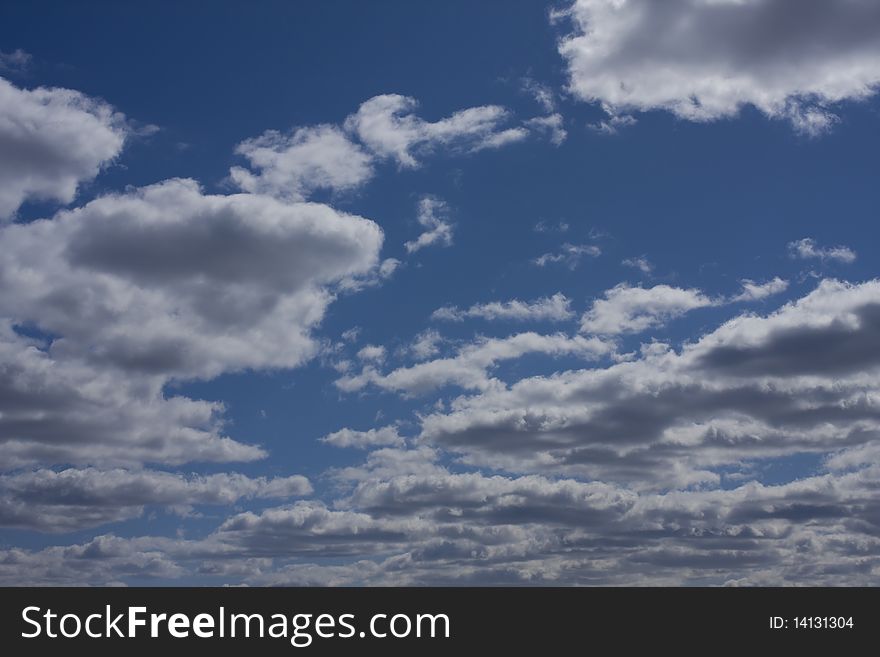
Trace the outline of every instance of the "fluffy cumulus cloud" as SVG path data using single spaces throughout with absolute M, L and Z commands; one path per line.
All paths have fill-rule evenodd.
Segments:
M 0 313 L 20 323 L 30 323 L 55 336 L 50 353 L 107 364 L 131 372 L 179 377 L 211 377 L 225 371 L 267 367 L 291 367 L 301 363 L 316 351 L 308 332 L 320 320 L 331 296 L 326 287 L 345 278 L 367 273 L 376 264 L 383 233 L 375 223 L 317 204 L 284 204 L 265 195 L 206 196 L 192 180 L 172 180 L 127 193 L 105 196 L 51 219 L 4 227 L 1 234 L 0 277 L 6 290 L 0 301 Z
M 529 302 L 517 300 L 476 304 L 464 310 L 453 306 L 442 307 L 432 313 L 432 319 L 460 322 L 472 318 L 490 320 L 537 321 L 564 321 L 572 318 L 574 314 L 570 307 L 571 301 L 560 292 L 550 297 L 543 297 Z
M 605 292 L 604 298 L 594 300 L 591 308 L 581 318 L 581 330 L 586 333 L 610 335 L 625 333 L 635 333 L 659 326 L 694 309 L 712 305 L 713 301 L 698 290 L 672 287 L 667 285 L 658 285 L 650 288 L 632 287 L 626 284 L 620 284 Z
M 335 294 L 333 287 L 375 270 L 383 232 L 371 221 L 312 203 L 283 203 L 265 195 L 206 196 L 192 180 L 169 180 L 146 188 L 100 197 L 77 209 L 61 212 L 53 218 L 0 228 L 0 278 L 4 291 L 0 298 L 0 388 L 0 451 L 5 468 L 64 465 L 137 468 L 146 463 L 177 465 L 189 462 L 251 461 L 268 455 L 263 448 L 224 436 L 224 405 L 168 394 L 167 383 L 251 368 L 294 367 L 318 351 L 311 332 Z M 168 480 L 155 475 L 143 485 L 156 484 L 159 505 L 168 502 L 160 491 Z M 16 518 L 21 507 L 13 499 L 3 512 Z M 115 513 L 126 516 L 137 504 L 121 504 Z M 68 474 L 57 485 L 72 486 L 78 481 Z M 98 520 L 115 512 L 96 512 Z
M 336 126 L 322 125 L 308 128 L 301 128 L 288 135 L 269 130 L 258 138 L 247 140 L 238 145 L 236 152 L 244 156 L 258 173 L 239 167 L 232 168 L 230 173 L 234 182 L 245 191 L 256 193 L 266 193 L 283 198 L 302 200 L 318 189 L 338 190 L 342 191 L 356 188 L 366 182 L 373 174 L 372 158 L 361 147 L 354 143 Z
M 662 3 L 649 0 L 576 0 L 569 11 L 575 30 L 560 41 L 559 50 L 568 63 L 571 92 L 585 101 L 600 103 L 613 118 L 635 111 L 665 110 L 687 120 L 708 121 L 735 115 L 747 104 L 771 117 L 788 119 L 801 133 L 818 134 L 836 122 L 835 106 L 843 101 L 864 99 L 874 94 L 880 79 L 880 46 L 875 36 L 880 25 L 880 5 L 860 0 L 671 0 Z
M 102 168 L 115 158 L 121 151 L 129 131 L 123 116 L 106 103 L 69 89 L 51 88 L 21 89 L 0 77 L 0 220 L 11 218 L 24 201 L 31 199 L 71 203 L 81 183 L 94 179 Z M 3 61 L 13 63 L 22 59 L 14 54 L 4 56 Z
M 41 343 L 21 337 L 7 324 L 0 335 L 0 452 L 5 469 L 37 464 L 89 464 L 138 465 L 142 463 L 179 464 L 190 461 L 250 461 L 264 457 L 267 453 L 258 446 L 242 444 L 223 435 L 223 404 L 163 395 L 164 378 L 160 376 L 130 376 L 115 369 L 97 367 L 80 359 L 54 357 Z

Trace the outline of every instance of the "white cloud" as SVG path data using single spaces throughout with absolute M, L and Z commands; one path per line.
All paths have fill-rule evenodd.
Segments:
M 50 200 L 66 203 L 72 202 L 81 183 L 94 179 L 103 167 L 121 153 L 128 132 L 123 115 L 104 102 L 69 89 L 53 88 L 20 89 L 0 77 L 0 219 L 10 218 L 26 200 Z
M 813 135 L 825 131 L 836 120 L 832 107 L 842 101 L 863 99 L 873 95 L 880 80 L 880 47 L 875 37 L 880 21 L 880 5 L 861 1 L 721 0 L 576 0 L 570 9 L 576 30 L 561 40 L 558 48 L 568 63 L 571 92 L 585 101 L 600 103 L 613 118 L 634 111 L 665 110 L 687 120 L 707 121 L 736 115 L 744 105 L 752 105 L 769 117 L 789 119 L 797 130 Z
M 627 115 L 611 115 L 606 119 L 596 122 L 588 124 L 587 127 L 596 132 L 607 135 L 616 135 L 623 128 L 636 124 L 637 120 L 633 116 Z
M 525 93 L 529 94 L 544 110 L 548 114 L 554 114 L 556 111 L 556 96 L 552 88 L 547 85 L 538 82 L 530 77 L 526 77 L 521 80 L 522 89 Z
M 522 139 L 527 136 L 527 131 L 518 128 L 502 129 L 502 125 L 509 120 L 510 113 L 502 107 L 493 105 L 464 109 L 436 122 L 427 122 L 413 113 L 417 106 L 416 99 L 395 94 L 387 94 L 374 97 L 362 104 L 357 112 L 345 121 L 346 128 L 357 135 L 364 144 L 380 157 L 394 159 L 403 167 L 414 167 L 418 165 L 417 155 L 429 152 L 438 147 L 469 151 L 498 146 Z
M 330 125 L 319 125 L 298 129 L 288 135 L 273 131 L 267 131 L 258 138 L 247 140 L 237 146 L 236 151 L 248 160 L 252 168 L 259 170 L 257 174 L 240 167 L 233 167 L 230 172 L 232 178 L 240 188 L 247 192 L 266 194 L 290 200 L 302 200 L 318 189 L 341 191 L 356 189 L 373 176 L 372 158 L 361 147 L 350 141 L 340 128 Z
M 649 275 L 653 272 L 654 266 L 645 256 L 641 256 L 639 257 L 629 258 L 622 260 L 621 264 L 630 267 L 637 269 L 644 274 Z
M 763 300 L 768 297 L 785 291 L 788 287 L 788 281 L 782 279 L 778 277 L 774 277 L 773 279 L 764 283 L 760 283 L 747 279 L 741 280 L 742 288 L 742 292 L 731 299 L 734 302 Z
M 250 478 L 241 474 L 223 473 L 208 475 L 188 475 L 148 470 L 100 470 L 93 468 L 77 469 L 69 468 L 58 472 L 46 469 L 29 472 L 0 475 L 0 526 L 51 532 L 67 532 L 141 516 L 146 506 L 159 506 L 181 513 L 188 512 L 191 507 L 203 505 L 230 505 L 245 499 L 257 498 L 270 499 L 297 497 L 310 494 L 313 490 L 307 478 L 298 475 L 278 478 Z
M 598 246 L 582 244 L 579 245 L 567 243 L 562 245 L 561 250 L 555 253 L 546 253 L 532 260 L 532 263 L 540 267 L 544 267 L 550 264 L 557 264 L 561 263 L 572 269 L 576 268 L 584 256 L 593 257 L 597 257 L 601 255 L 601 250 Z
M 129 370 L 183 377 L 212 377 L 221 372 L 253 367 L 293 367 L 313 355 L 316 348 L 309 334 L 332 298 L 325 287 L 345 277 L 367 272 L 376 265 L 383 232 L 375 223 L 316 204 L 284 204 L 262 195 L 205 196 L 194 181 L 172 180 L 124 194 L 102 197 L 53 219 L 5 227 L 0 234 L 0 272 L 10 291 L 0 302 L 0 313 L 19 322 L 33 322 L 45 331 L 64 338 L 52 345 L 52 353 L 74 354 Z
M 424 196 L 419 202 L 418 206 L 417 221 L 425 230 L 416 240 L 407 241 L 404 245 L 408 253 L 413 253 L 426 247 L 436 244 L 440 246 L 451 246 L 453 241 L 453 224 L 448 220 L 449 210 L 447 203 L 441 199 L 431 196 Z
M 110 368 L 100 368 L 76 358 L 55 357 L 33 342 L 15 334 L 6 323 L 0 335 L 0 458 L 7 469 L 39 464 L 123 465 L 136 466 L 142 463 L 180 464 L 189 461 L 250 461 L 267 456 L 261 448 L 235 441 L 223 435 L 223 405 L 216 402 L 199 401 L 180 396 L 166 397 L 161 390 L 166 380 L 160 376 L 135 376 Z
M 518 300 L 514 300 L 503 302 L 491 302 L 483 304 L 476 304 L 466 309 L 460 309 L 453 306 L 440 308 L 432 313 L 432 318 L 437 320 L 460 321 L 470 318 L 476 318 L 488 320 L 539 321 L 564 321 L 570 319 L 574 314 L 570 308 L 570 300 L 561 293 L 557 293 L 550 297 L 542 297 L 529 302 Z
M 338 447 L 354 447 L 362 449 L 378 446 L 403 446 L 405 441 L 399 434 L 396 426 L 387 426 L 376 429 L 372 429 L 365 431 L 358 431 L 346 428 L 329 434 L 321 439 L 322 442 Z
M 564 142 L 568 134 L 564 127 L 564 120 L 561 114 L 557 113 L 547 115 L 533 118 L 526 121 L 525 124 L 534 130 L 548 134 L 551 143 L 557 146 Z
M 815 240 L 811 238 L 804 238 L 792 242 L 788 244 L 789 253 L 792 257 L 800 259 L 818 259 L 822 261 L 832 260 L 847 264 L 854 262 L 857 256 L 855 252 L 846 246 L 822 247 L 818 246 Z
M 677 288 L 666 285 L 658 285 L 650 288 L 634 287 L 622 283 L 605 292 L 604 298 L 595 300 L 590 308 L 581 318 L 581 332 L 608 335 L 639 332 L 662 325 L 668 321 L 678 317 L 693 309 L 713 305 L 713 301 L 698 290 Z
M 386 356 L 386 351 L 384 347 L 380 345 L 366 345 L 357 352 L 357 357 L 362 361 L 380 363 L 384 361 Z
M 408 348 L 409 353 L 417 360 L 423 360 L 436 355 L 439 351 L 439 346 L 443 341 L 442 337 L 436 330 L 428 329 L 418 334 Z
M 498 382 L 489 376 L 488 371 L 501 361 L 519 358 L 526 354 L 537 353 L 553 356 L 571 355 L 586 359 L 593 360 L 612 351 L 613 345 L 597 338 L 571 337 L 561 334 L 544 335 L 531 332 L 524 332 L 504 338 L 482 338 L 461 348 L 455 356 L 422 362 L 412 366 L 399 368 L 385 374 L 367 366 L 360 374 L 341 377 L 334 383 L 338 388 L 347 392 L 358 391 L 370 385 L 386 390 L 400 391 L 406 394 L 421 394 L 449 385 L 455 385 L 465 389 L 480 390 L 492 387 Z
M 675 352 L 666 345 L 650 344 L 638 359 L 601 368 L 585 369 L 521 379 L 509 386 L 484 387 L 479 394 L 453 399 L 449 410 L 422 417 L 421 443 L 462 453 L 467 463 L 521 472 L 544 471 L 659 488 L 718 484 L 720 466 L 741 468 L 746 460 L 780 458 L 802 452 L 821 454 L 873 445 L 880 434 L 877 380 L 880 362 L 880 283 L 874 280 L 857 286 L 824 280 L 815 291 L 767 316 L 742 315 Z
M 1 385 L 6 389 L 0 421 L 0 451 L 8 467 L 35 464 L 137 465 L 143 463 L 177 464 L 192 461 L 247 461 L 265 457 L 263 449 L 222 436 L 222 404 L 166 396 L 165 385 L 181 379 L 206 378 L 247 368 L 294 367 L 318 352 L 311 332 L 333 298 L 333 285 L 376 268 L 383 234 L 375 223 L 316 204 L 285 204 L 268 197 L 251 195 L 205 196 L 194 181 L 172 180 L 148 187 L 99 198 L 78 209 L 60 212 L 55 218 L 0 228 L 0 273 L 6 292 L 0 299 L 0 317 L 6 317 L 0 348 Z M 51 338 L 38 345 L 15 334 L 11 325 L 33 326 Z

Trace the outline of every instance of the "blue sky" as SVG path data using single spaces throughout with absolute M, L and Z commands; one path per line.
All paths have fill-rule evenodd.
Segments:
M 880 13 L 862 3 L 812 0 L 807 11 L 785 0 L 649 3 L 574 2 L 380 3 L 331 2 L 198 3 L 5 3 L 0 12 L 0 226 L 3 335 L 0 428 L 3 583 L 504 584 L 861 583 L 878 575 L 875 485 L 879 413 L 876 269 Z

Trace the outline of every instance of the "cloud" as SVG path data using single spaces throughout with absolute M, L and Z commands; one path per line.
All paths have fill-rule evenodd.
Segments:
M 465 319 L 476 318 L 488 320 L 531 321 L 565 321 L 572 318 L 574 314 L 570 308 L 571 301 L 561 293 L 557 293 L 550 297 L 542 297 L 529 302 L 514 300 L 503 302 L 491 302 L 483 304 L 476 304 L 467 309 L 462 309 L 452 306 L 440 308 L 432 313 L 432 319 L 461 322 Z
M 737 115 L 745 104 L 753 106 L 770 118 L 787 118 L 798 132 L 820 134 L 836 121 L 835 106 L 843 101 L 864 99 L 874 94 L 880 79 L 880 48 L 875 37 L 880 21 L 880 6 L 860 0 L 747 0 L 672 0 L 660 3 L 649 0 L 576 0 L 570 9 L 575 31 L 561 40 L 558 49 L 568 63 L 570 91 L 582 100 L 601 104 L 612 118 L 636 111 L 664 110 L 691 121 L 709 121 Z
M 268 195 L 288 201 L 306 201 L 315 191 L 350 192 L 358 189 L 374 176 L 377 163 L 392 158 L 402 167 L 417 168 L 420 159 L 437 151 L 474 153 L 481 150 L 498 148 L 523 140 L 533 133 L 546 134 L 554 144 L 562 143 L 566 135 L 560 115 L 554 114 L 529 120 L 520 126 L 504 127 L 511 119 L 511 113 L 505 108 L 494 105 L 469 108 L 435 122 L 425 121 L 414 114 L 417 104 L 416 99 L 394 94 L 375 96 L 366 101 L 340 125 L 327 124 L 299 127 L 285 133 L 270 129 L 258 137 L 242 141 L 235 150 L 249 162 L 249 168 L 235 166 L 230 169 L 230 180 L 243 191 Z
M 375 223 L 316 204 L 285 204 L 268 197 L 253 195 L 210 196 L 189 180 L 170 180 L 156 185 L 99 198 L 76 210 L 64 211 L 52 219 L 0 228 L 0 276 L 5 292 L 0 299 L 0 317 L 7 318 L 0 341 L 0 384 L 4 389 L 0 421 L 0 451 L 7 466 L 72 464 L 110 466 L 149 463 L 178 464 L 190 461 L 248 461 L 265 457 L 265 450 L 223 436 L 222 404 L 166 395 L 165 386 L 171 382 L 251 368 L 295 367 L 318 352 L 310 333 L 333 298 L 333 285 L 376 269 L 383 234 Z M 35 329 L 47 338 L 35 341 L 23 338 L 13 326 Z
M 620 264 L 637 269 L 644 274 L 649 275 L 653 272 L 654 266 L 646 257 L 642 256 L 641 257 L 629 258 L 622 260 Z
M 80 184 L 91 180 L 121 152 L 128 133 L 124 116 L 104 102 L 69 89 L 53 88 L 20 89 L 0 77 L 0 219 L 9 219 L 26 200 L 50 200 L 65 203 L 73 202 Z
M 0 526 L 49 532 L 68 532 L 141 516 L 147 506 L 161 506 L 173 511 L 186 512 L 195 505 L 231 505 L 243 499 L 258 498 L 289 498 L 311 494 L 312 488 L 306 477 L 294 476 L 268 479 L 264 477 L 252 478 L 232 473 L 187 476 L 182 474 L 147 470 L 135 471 L 118 469 L 108 470 L 68 468 L 59 472 L 44 469 L 24 473 L 0 475 L 0 489 L 3 493 L 0 503 Z
M 162 391 L 164 378 L 130 376 L 117 370 L 97 367 L 77 359 L 55 358 L 33 341 L 20 337 L 7 324 L 0 333 L 0 455 L 7 470 L 37 464 L 63 464 L 138 465 L 142 463 L 180 464 L 189 461 L 251 461 L 267 455 L 261 448 L 235 441 L 223 435 L 222 403 L 199 401 L 180 396 L 166 397 Z
M 544 220 L 541 220 L 536 223 L 533 229 L 536 233 L 555 232 L 564 233 L 568 231 L 570 227 L 568 223 L 564 221 L 560 221 L 554 225 Z
M 316 348 L 309 334 L 332 298 L 326 288 L 345 277 L 366 273 L 376 265 L 383 232 L 375 223 L 316 204 L 284 204 L 265 196 L 247 195 L 216 196 L 203 194 L 194 180 L 172 180 L 122 194 L 101 197 L 78 209 L 62 212 L 55 219 L 8 226 L 0 234 L 0 279 L 9 291 L 0 302 L 0 314 L 37 325 L 41 330 L 60 337 L 50 349 L 135 372 L 185 378 L 212 377 L 224 371 L 297 366 L 313 355 Z
M 819 247 L 814 239 L 810 238 L 804 238 L 788 243 L 788 249 L 791 257 L 801 259 L 818 259 L 824 262 L 830 260 L 837 261 L 845 264 L 849 264 L 855 261 L 857 256 L 855 252 L 849 248 L 844 246 L 826 247 Z
M 522 91 L 531 96 L 544 110 L 548 114 L 553 114 L 556 110 L 556 95 L 552 88 L 547 85 L 542 84 L 530 77 L 526 77 L 521 80 L 521 87 Z
M 354 447 L 364 449 L 376 446 L 403 446 L 404 438 L 399 435 L 396 426 L 386 426 L 376 429 L 371 429 L 367 431 L 358 431 L 345 428 L 329 434 L 321 439 L 322 442 L 338 447 Z
M 616 135 L 623 128 L 636 124 L 637 120 L 633 117 L 629 115 L 610 115 L 607 119 L 589 124 L 586 126 L 595 132 L 606 135 Z
M 357 356 L 359 360 L 363 361 L 380 363 L 384 361 L 386 356 L 386 349 L 380 345 L 366 345 L 357 352 Z
M 444 340 L 440 334 L 436 331 L 428 328 L 417 335 L 406 350 L 417 360 L 423 360 L 436 355 L 439 351 L 439 346 Z
M 0 552 L 1 583 L 92 584 L 122 583 L 129 579 L 194 577 L 261 585 L 600 584 L 611 585 L 861 583 L 873 581 L 880 541 L 876 538 L 876 465 L 855 472 L 822 474 L 774 487 L 753 482 L 731 489 L 637 492 L 611 484 L 531 475 L 518 477 L 450 472 L 439 466 L 430 471 L 377 474 L 357 481 L 353 490 L 334 509 L 313 501 L 234 515 L 203 539 L 123 538 L 107 534 L 78 545 L 30 550 L 14 548 Z
M 741 293 L 731 298 L 731 302 L 742 302 L 762 300 L 768 297 L 785 291 L 788 287 L 788 281 L 776 277 L 765 283 L 759 283 L 745 278 L 741 282 L 743 288 Z
M 391 546 L 404 544 L 409 537 L 427 529 L 426 523 L 417 519 L 397 520 L 378 519 L 362 513 L 331 510 L 318 501 L 302 501 L 290 506 L 268 509 L 258 514 L 246 512 L 226 520 L 215 533 L 215 539 L 224 543 L 241 555 L 252 556 L 306 555 L 313 554 L 324 556 L 349 556 L 384 550 Z
M 446 202 L 441 199 L 431 196 L 425 196 L 419 200 L 417 217 L 418 223 L 425 229 L 416 240 L 407 241 L 404 245 L 408 253 L 413 253 L 426 247 L 436 244 L 440 246 L 451 246 L 453 241 L 453 224 L 448 221 L 449 208 Z
M 525 125 L 536 131 L 548 134 L 551 143 L 557 146 L 561 145 L 566 139 L 568 134 L 564 127 L 564 120 L 561 114 L 557 113 L 547 115 L 533 118 L 526 121 Z
M 581 245 L 566 243 L 562 245 L 560 252 L 553 253 L 546 253 L 532 260 L 533 264 L 543 268 L 549 264 L 563 264 L 572 269 L 576 268 L 584 256 L 597 257 L 601 255 L 601 250 L 598 246 L 581 244 Z
M 246 158 L 257 174 L 240 167 L 233 167 L 230 171 L 231 178 L 242 190 L 253 193 L 267 194 L 287 200 L 303 200 L 317 190 L 345 191 L 355 189 L 369 180 L 373 174 L 372 157 L 359 146 L 351 141 L 340 128 L 328 124 L 298 129 L 287 135 L 269 130 L 259 137 L 241 142 L 235 151 Z
M 613 345 L 597 338 L 571 337 L 561 334 L 543 335 L 532 332 L 523 332 L 502 339 L 492 338 L 483 338 L 461 348 L 455 356 L 423 362 L 407 367 L 402 367 L 384 374 L 367 366 L 360 374 L 341 377 L 334 383 L 338 388 L 346 392 L 358 391 L 370 385 L 386 390 L 399 391 L 408 394 L 422 394 L 449 385 L 455 385 L 465 389 L 477 390 L 491 388 L 497 382 L 489 376 L 488 371 L 501 361 L 519 358 L 526 354 L 537 353 L 553 356 L 572 355 L 587 359 L 595 359 L 612 351 Z
M 880 349 L 880 283 L 873 281 L 856 285 L 824 280 L 813 292 L 767 316 L 745 315 L 737 317 L 676 352 L 664 345 L 648 345 L 638 359 L 601 368 L 577 370 L 522 379 L 507 386 L 487 387 L 477 394 L 453 399 L 450 412 L 436 412 L 423 418 L 419 442 L 463 454 L 467 463 L 511 470 L 565 473 L 640 487 L 718 485 L 720 467 L 741 468 L 748 459 L 773 459 L 797 453 L 822 454 L 874 444 L 880 434 L 877 381 Z
M 622 283 L 605 292 L 604 298 L 595 300 L 590 308 L 581 318 L 581 332 L 608 335 L 642 332 L 647 329 L 657 327 L 694 309 L 714 305 L 713 301 L 698 290 L 677 288 L 666 285 L 658 285 L 650 288 L 634 287 Z
M 9 53 L 0 51 L 0 71 L 21 72 L 26 70 L 30 65 L 33 59 L 30 54 L 20 49 L 17 49 Z
M 440 147 L 453 150 L 472 151 L 497 147 L 523 139 L 529 133 L 521 128 L 502 129 L 502 125 L 509 120 L 510 114 L 505 108 L 495 105 L 475 107 L 458 111 L 446 118 L 433 122 L 426 121 L 414 114 L 417 104 L 416 99 L 396 94 L 385 94 L 369 99 L 361 105 L 357 112 L 346 119 L 345 124 L 346 129 L 356 135 L 377 157 L 394 159 L 401 167 L 418 167 L 418 157 Z

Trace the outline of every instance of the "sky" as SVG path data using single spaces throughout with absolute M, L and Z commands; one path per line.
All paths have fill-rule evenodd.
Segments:
M 0 583 L 7 585 L 880 585 L 880 282 L 878 275 L 880 5 L 864 0 L 621 0 L 446 2 L 239 2 L 73 3 L 13 0 L 0 5 Z

